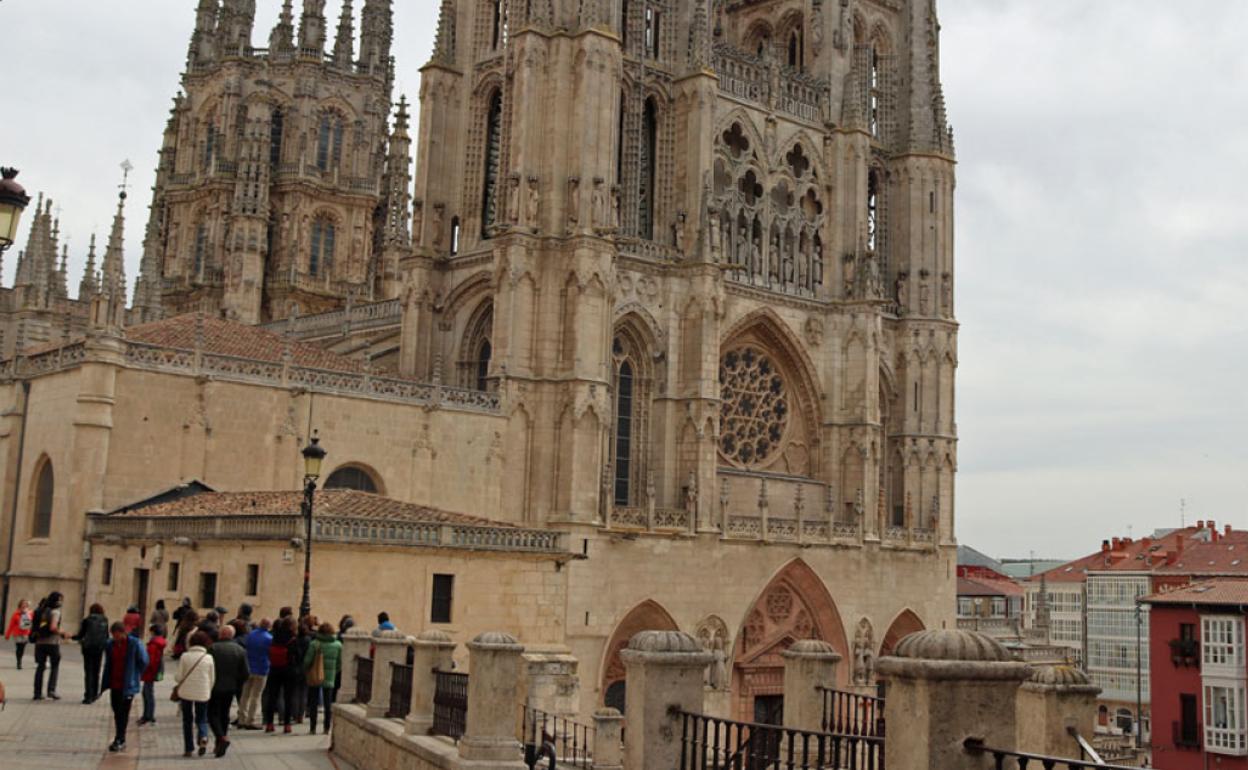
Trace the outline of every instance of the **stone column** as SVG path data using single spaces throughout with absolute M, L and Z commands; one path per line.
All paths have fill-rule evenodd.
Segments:
M 1080 748 L 1071 730 L 1090 740 L 1094 732 L 1096 715 L 1096 699 L 1101 689 L 1091 684 L 1085 673 L 1071 666 L 1045 666 L 1036 668 L 1029 680 L 1023 683 L 1018 692 L 1017 744 L 1018 750 L 1050 756 L 1075 758 L 1080 756 Z
M 443 631 L 431 629 L 421 633 L 412 641 L 413 657 L 413 672 L 410 710 L 405 719 L 405 733 L 411 735 L 424 735 L 428 733 L 433 723 L 434 699 L 436 684 L 435 670 L 451 670 L 455 645 L 450 636 Z
M 521 756 L 521 745 L 516 738 L 517 711 L 521 653 L 525 650 L 514 637 L 502 632 L 484 632 L 467 644 L 470 653 L 469 670 L 468 703 L 465 732 L 458 745 L 460 758 L 471 761 L 517 761 Z
M 392 676 L 391 663 L 405 663 L 407 650 L 409 645 L 409 637 L 397 630 L 381 630 L 373 632 L 372 639 L 374 647 L 372 689 L 371 697 L 368 703 L 366 717 L 383 717 L 388 710 L 390 701 Z
M 593 717 L 595 732 L 593 748 L 593 770 L 623 770 L 622 757 L 622 729 L 624 725 L 624 717 L 616 708 L 606 707 L 597 710 Z
M 367 657 L 371 643 L 371 636 L 366 629 L 357 626 L 348 630 L 343 636 L 343 644 L 341 664 L 342 668 L 341 686 L 335 699 L 339 703 L 350 703 L 354 701 L 356 694 L 356 655 Z
M 966 739 L 976 739 L 993 748 L 1008 750 L 1016 749 L 1016 703 L 1019 684 L 1031 675 L 1031 667 L 1016 661 L 1001 643 L 981 633 L 956 630 L 931 630 L 909 635 L 899 643 L 892 657 L 881 658 L 876 668 L 887 684 L 885 715 L 887 725 L 886 752 L 888 765 L 909 770 L 944 770 L 951 768 L 986 770 L 994 765 L 990 754 L 972 755 L 965 750 Z
M 526 706 L 552 715 L 573 718 L 580 712 L 578 669 L 579 662 L 568 647 L 561 645 L 548 645 L 537 648 L 528 647 L 522 656 L 521 691 Z
M 823 694 L 819 687 L 835 688 L 837 665 L 842 658 L 828 642 L 811 639 L 796 642 L 781 654 L 785 661 L 783 723 L 787 727 L 816 732 L 822 730 Z
M 628 698 L 625 767 L 629 770 L 653 770 L 679 767 L 681 754 L 681 719 L 674 711 L 701 713 L 703 706 L 704 670 L 714 659 L 693 636 L 678 631 L 643 631 L 633 637 L 621 655 L 626 668 Z

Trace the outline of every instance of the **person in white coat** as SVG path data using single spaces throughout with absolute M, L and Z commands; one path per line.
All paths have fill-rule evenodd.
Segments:
M 184 746 L 184 757 L 192 757 L 198 745 L 199 756 L 206 753 L 208 738 L 208 705 L 215 682 L 214 662 L 207 649 L 213 643 L 208 634 L 202 631 L 196 631 L 190 636 L 188 649 L 180 657 L 175 682 L 182 715 Z

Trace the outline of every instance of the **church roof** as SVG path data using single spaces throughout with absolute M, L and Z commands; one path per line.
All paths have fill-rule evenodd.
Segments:
M 147 500 L 124 506 L 107 514 L 104 518 L 127 517 L 159 518 L 174 517 L 199 518 L 218 518 L 264 516 L 301 516 L 302 490 L 285 491 L 221 492 L 204 491 L 197 494 L 187 494 L 153 504 Z M 445 511 L 362 491 L 343 489 L 329 489 L 316 492 L 314 509 L 316 517 L 361 519 L 383 521 L 468 525 L 473 526 L 508 527 L 513 525 L 480 517 Z
M 206 353 L 279 363 L 289 349 L 292 365 L 311 368 L 356 373 L 362 373 L 365 369 L 360 361 L 324 349 L 315 345 L 296 341 L 262 328 L 216 317 L 202 316 L 191 313 L 125 329 L 125 337 L 131 341 L 165 347 L 189 350 L 200 349 Z

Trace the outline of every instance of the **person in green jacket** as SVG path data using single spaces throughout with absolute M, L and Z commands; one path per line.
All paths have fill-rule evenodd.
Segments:
M 323 706 L 324 714 L 324 733 L 329 734 L 331 730 L 332 708 L 336 693 L 336 684 L 342 653 L 342 643 L 336 638 L 332 624 L 323 622 L 317 629 L 316 637 L 310 643 L 304 657 L 304 670 L 309 679 L 307 696 L 311 735 L 316 733 L 318 705 Z M 322 658 L 323 677 L 320 682 L 311 682 L 320 672 L 314 664 L 318 655 Z

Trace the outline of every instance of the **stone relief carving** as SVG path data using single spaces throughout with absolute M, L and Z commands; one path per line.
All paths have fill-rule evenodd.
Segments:
M 853 665 L 852 680 L 855 685 L 862 686 L 868 686 L 874 682 L 875 651 L 873 637 L 873 631 L 869 620 L 862 618 L 859 623 L 853 645 Z
M 704 649 L 712 654 L 713 660 L 706 670 L 704 683 L 706 687 L 717 690 L 728 689 L 730 682 L 728 667 L 729 635 L 726 623 L 716 615 L 710 615 L 698 624 L 695 634 Z

